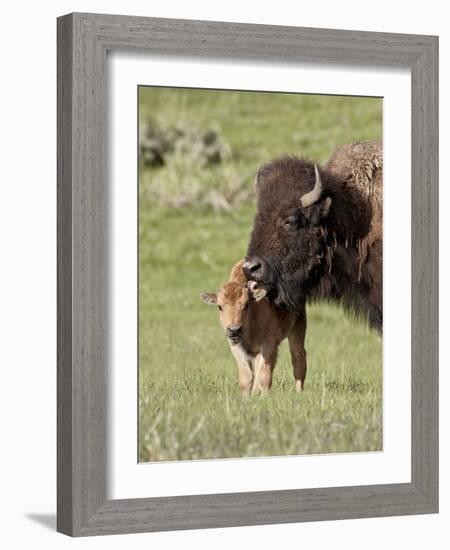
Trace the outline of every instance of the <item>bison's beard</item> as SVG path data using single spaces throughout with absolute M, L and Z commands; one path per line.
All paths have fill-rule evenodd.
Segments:
M 266 271 L 265 281 L 257 281 L 258 288 L 264 288 L 267 292 L 267 296 L 271 302 L 280 307 L 294 313 L 300 313 L 303 311 L 305 302 L 304 281 L 304 276 L 301 272 L 287 273 L 283 272 L 282 266 L 275 258 L 265 259 Z
M 277 306 L 282 307 L 287 310 L 294 313 L 301 313 L 303 310 L 305 302 L 305 295 L 301 279 L 294 276 L 285 277 L 281 276 L 277 282 L 274 302 Z

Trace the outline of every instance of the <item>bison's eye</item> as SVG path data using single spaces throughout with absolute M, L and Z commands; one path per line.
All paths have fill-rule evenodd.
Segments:
M 219 312 L 220 311 L 224 310 L 222 309 L 224 308 L 220 305 L 218 305 Z
M 298 216 L 294 215 L 290 215 L 292 216 L 287 217 L 284 222 L 284 227 L 289 230 L 296 229 L 298 226 L 299 221 Z

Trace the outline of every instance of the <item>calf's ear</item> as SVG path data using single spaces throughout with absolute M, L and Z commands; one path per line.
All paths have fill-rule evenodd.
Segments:
M 217 303 L 217 294 L 215 293 L 211 293 L 205 292 L 207 293 L 202 293 L 200 296 L 201 300 L 208 304 L 213 305 Z
M 330 197 L 326 197 L 325 199 L 309 207 L 309 212 L 305 213 L 311 225 L 318 225 L 328 216 L 332 202 L 332 200 Z

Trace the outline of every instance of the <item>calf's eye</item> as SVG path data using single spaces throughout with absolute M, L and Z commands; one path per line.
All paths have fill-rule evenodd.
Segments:
M 224 310 L 223 309 L 221 305 L 218 305 L 219 312 L 220 311 Z

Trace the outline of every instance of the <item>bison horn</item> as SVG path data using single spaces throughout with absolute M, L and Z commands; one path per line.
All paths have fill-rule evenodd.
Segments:
M 315 173 L 315 184 L 313 190 L 307 193 L 301 197 L 301 204 L 303 208 L 307 208 L 317 202 L 320 198 L 322 191 L 322 183 L 319 171 L 316 164 L 314 165 Z

